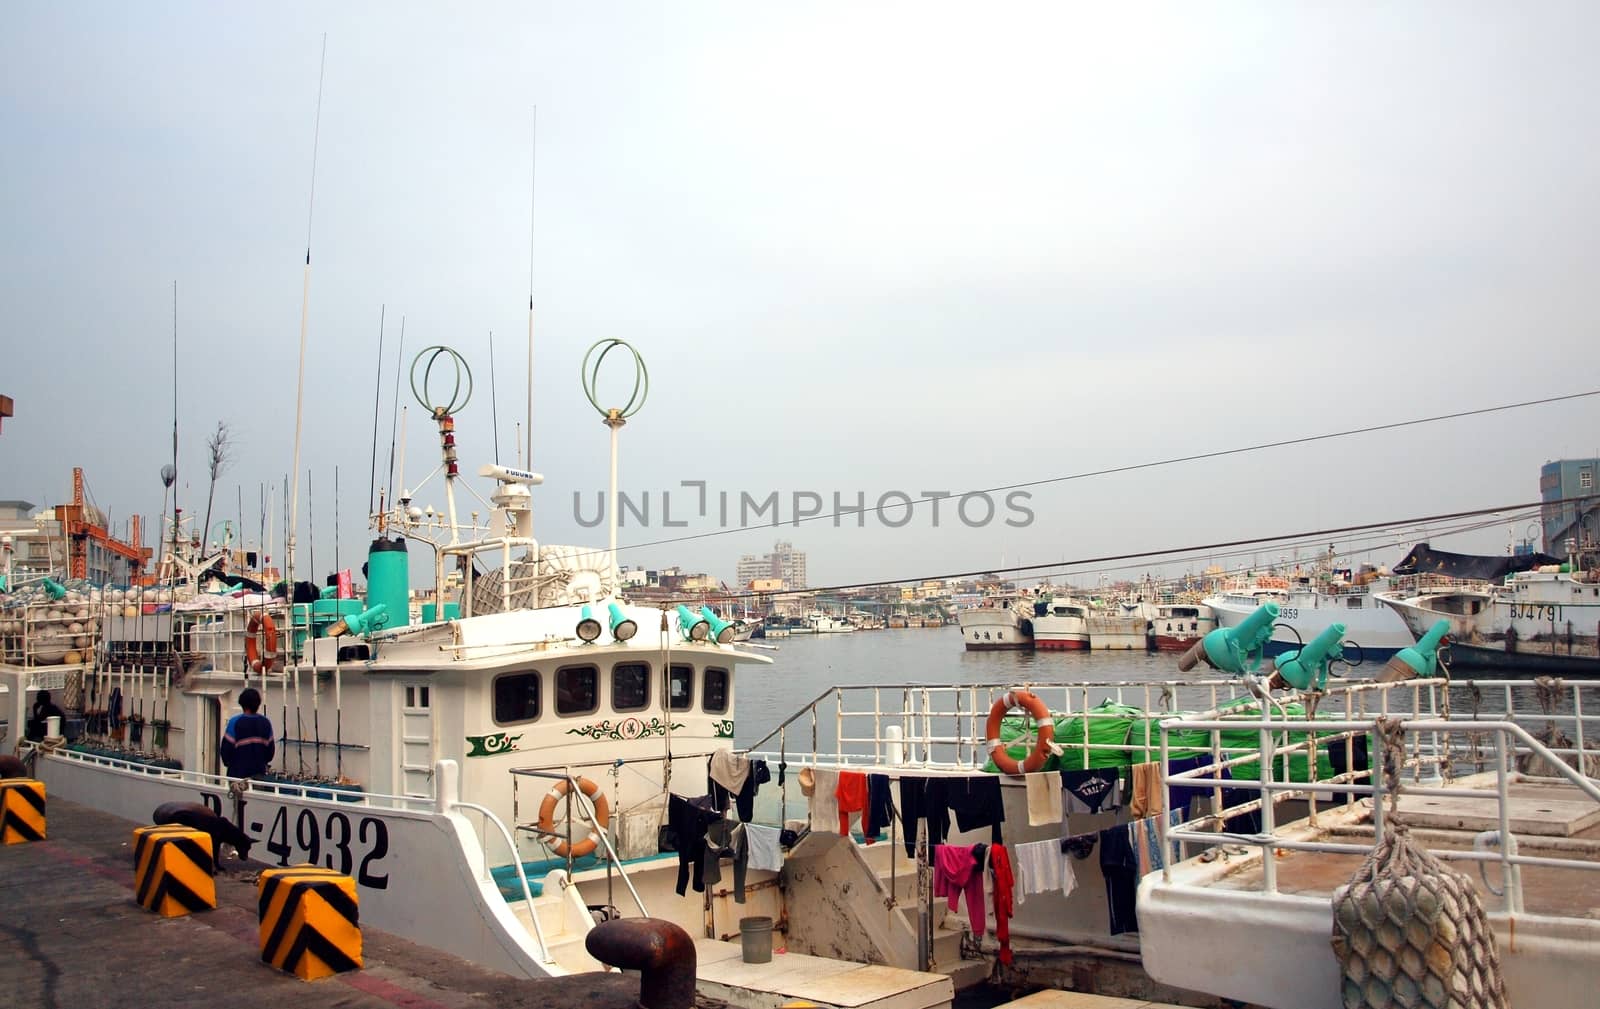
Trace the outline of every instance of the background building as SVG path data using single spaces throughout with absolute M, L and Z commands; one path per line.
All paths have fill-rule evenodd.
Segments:
M 1541 469 L 1540 484 L 1541 498 L 1545 503 L 1541 509 L 1544 553 L 1565 558 L 1569 550 L 1568 539 L 1572 540 L 1571 549 L 1579 551 L 1593 551 L 1600 540 L 1600 495 L 1595 486 L 1597 474 L 1600 470 L 1600 458 L 1549 461 Z
M 764 555 L 742 555 L 737 563 L 736 582 L 740 587 L 749 587 L 754 581 L 762 579 L 780 579 L 787 589 L 801 589 L 807 587 L 806 554 L 802 551 L 795 550 L 789 541 L 778 541 L 772 552 Z

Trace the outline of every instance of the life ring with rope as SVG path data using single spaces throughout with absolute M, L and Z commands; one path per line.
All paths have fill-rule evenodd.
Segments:
M 607 799 L 593 780 L 579 776 L 577 783 L 581 793 L 590 800 L 594 808 L 596 829 L 590 831 L 587 837 L 569 845 L 568 840 L 549 840 L 550 835 L 554 835 L 555 810 L 570 791 L 570 782 L 564 779 L 557 782 L 545 796 L 539 810 L 537 826 L 554 856 L 578 858 L 592 853 L 599 846 L 599 830 L 609 826 L 609 812 Z
M 260 673 L 270 672 L 279 658 L 279 634 L 273 617 L 266 613 L 258 613 L 251 616 L 248 623 L 245 644 L 246 659 L 252 672 Z
M 986 744 L 990 758 L 1002 773 L 1016 775 L 1037 772 L 1045 763 L 1050 753 L 1053 739 L 1054 725 L 1047 705 L 1032 692 L 1019 688 L 1007 692 L 995 701 L 989 713 L 985 730 Z M 1014 707 L 1021 707 L 1037 724 L 1037 736 L 1033 749 L 1020 763 L 1010 756 L 1000 738 L 1000 731 L 1003 718 Z

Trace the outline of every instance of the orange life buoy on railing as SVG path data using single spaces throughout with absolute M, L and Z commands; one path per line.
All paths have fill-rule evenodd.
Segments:
M 565 779 L 558 781 L 541 802 L 537 824 L 538 830 L 546 836 L 546 843 L 555 857 L 570 857 L 577 858 L 591 853 L 598 847 L 599 837 L 598 830 L 605 829 L 609 824 L 608 800 L 600 791 L 596 783 L 586 777 L 578 777 L 577 782 L 580 790 L 594 805 L 596 829 L 591 830 L 587 837 L 570 845 L 567 840 L 551 840 L 549 836 L 554 834 L 554 818 L 556 807 L 570 791 L 570 783 Z
M 252 615 L 247 625 L 247 635 L 245 641 L 245 651 L 249 668 L 254 672 L 263 673 L 271 671 L 278 658 L 279 637 L 275 622 L 270 614 L 258 613 Z
M 1050 746 L 1053 739 L 1054 725 L 1048 708 L 1042 700 L 1027 690 L 1015 689 L 1001 696 L 991 707 L 985 729 L 986 743 L 990 758 L 1001 772 L 1014 775 L 1038 771 L 1044 764 L 1050 752 Z M 1037 724 L 1037 738 L 1031 752 L 1020 764 L 1010 756 L 1000 738 L 1002 719 L 1014 707 L 1023 708 Z

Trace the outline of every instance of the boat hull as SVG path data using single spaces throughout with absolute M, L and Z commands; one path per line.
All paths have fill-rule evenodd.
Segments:
M 1025 650 L 1035 647 L 1034 624 L 1010 607 L 981 607 L 963 611 L 960 616 L 960 625 L 965 648 L 970 651 Z
M 1035 635 L 1035 649 L 1049 651 L 1088 651 L 1090 646 L 1087 636 L 1059 636 L 1043 637 Z
M 1448 621 L 1450 642 L 1447 662 L 1463 668 L 1492 670 L 1510 675 L 1600 676 L 1600 586 L 1561 576 L 1529 573 L 1516 575 L 1510 586 L 1488 590 L 1467 589 L 1405 597 L 1381 596 L 1407 626 L 1410 634 L 1419 639 L 1441 619 Z

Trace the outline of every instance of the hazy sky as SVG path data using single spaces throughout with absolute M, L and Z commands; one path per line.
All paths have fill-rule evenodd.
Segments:
M 96 501 L 119 518 L 158 511 L 171 425 L 172 282 L 178 281 L 181 503 L 204 509 L 203 438 L 222 419 L 238 438 L 216 511 L 257 529 L 261 484 L 281 485 L 289 467 L 319 48 L 328 37 L 312 251 L 303 468 L 311 472 L 313 524 L 301 504 L 301 571 L 332 567 L 335 466 L 339 467 L 341 561 L 357 563 L 365 542 L 380 306 L 388 306 L 379 466 L 386 470 L 395 348 L 404 315 L 407 354 L 439 342 L 461 349 L 480 380 L 457 430 L 465 471 L 492 456 L 488 332 L 495 332 L 501 457 L 510 460 L 525 396 L 532 109 L 537 105 L 535 468 L 538 534 L 548 542 L 604 542 L 574 521 L 574 493 L 590 516 L 606 477 L 606 433 L 577 381 L 583 349 L 605 336 L 630 340 L 650 364 L 651 398 L 622 433 L 623 488 L 652 494 L 651 529 L 624 528 L 623 545 L 713 529 L 715 521 L 661 528 L 660 491 L 674 488 L 673 519 L 687 517 L 690 479 L 732 496 L 813 491 L 824 497 L 963 490 L 1593 388 L 1600 215 L 1600 121 L 1593 115 L 1600 8 L 1590 3 L 1349 5 L 519 4 L 467 5 L 12 4 L 1 41 L 0 390 L 17 401 L 0 437 L 0 499 L 64 500 L 73 464 L 85 467 Z M 945 511 L 896 529 L 815 523 L 624 552 L 623 561 L 707 569 L 731 580 L 736 557 L 785 537 L 809 552 L 813 583 L 905 576 L 1390 519 L 1535 499 L 1542 461 L 1600 450 L 1600 398 L 1040 489 L 1029 527 L 967 528 Z M 406 473 L 412 483 L 437 462 L 436 437 L 412 405 Z M 1502 550 L 1505 525 L 1441 546 Z M 436 481 L 417 500 L 443 504 Z

